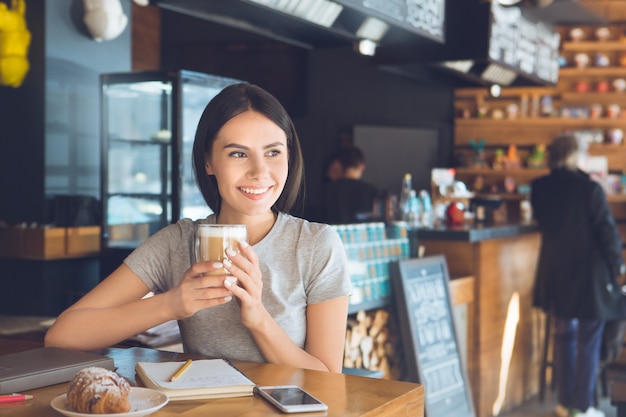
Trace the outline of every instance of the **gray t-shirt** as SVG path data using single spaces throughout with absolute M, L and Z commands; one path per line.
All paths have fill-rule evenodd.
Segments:
M 335 230 L 328 225 L 306 221 L 280 212 L 276 222 L 266 237 L 253 246 L 259 260 L 263 281 L 262 301 L 267 310 L 280 326 L 299 347 L 304 348 L 306 336 L 306 309 L 308 304 L 316 304 L 351 294 L 351 286 L 346 255 L 341 241 Z M 226 304 L 201 310 L 191 317 L 178 321 L 185 351 L 216 357 L 262 362 L 264 359 L 248 330 L 241 323 L 239 306 L 234 299 Z M 216 218 L 212 215 L 201 221 L 184 219 L 159 231 L 129 255 L 124 262 L 155 293 L 165 292 L 176 285 L 193 261 L 193 244 L 195 223 L 214 223 Z

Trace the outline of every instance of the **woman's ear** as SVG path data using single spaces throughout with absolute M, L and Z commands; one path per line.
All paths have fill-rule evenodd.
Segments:
M 212 170 L 211 166 L 208 161 L 205 161 L 205 171 L 207 175 L 214 175 L 213 168 Z

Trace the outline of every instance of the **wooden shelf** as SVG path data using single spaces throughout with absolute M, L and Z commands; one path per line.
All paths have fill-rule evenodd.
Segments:
M 546 169 L 520 168 L 516 169 L 499 169 L 499 170 L 488 168 L 467 168 L 460 167 L 456 168 L 456 176 L 481 175 L 485 177 L 500 177 L 511 176 L 515 178 L 520 178 L 531 179 L 548 174 L 550 170 Z
M 618 51 L 622 51 L 626 50 L 626 41 L 582 41 L 578 42 L 562 42 L 562 51 L 583 52 L 599 52 Z
M 564 92 L 560 94 L 562 102 L 566 102 L 567 104 L 580 103 L 587 105 L 590 103 L 595 103 L 603 105 L 615 104 L 622 104 L 626 103 L 626 92 L 608 92 L 604 93 L 596 92 L 588 92 L 584 93 L 574 92 Z
M 490 162 L 495 148 L 505 149 L 516 144 L 521 159 L 527 158 L 536 145 L 549 145 L 555 137 L 566 132 L 599 130 L 605 138 L 612 129 L 621 129 L 626 133 L 626 118 L 608 118 L 522 117 L 506 119 L 508 105 L 517 104 L 519 109 L 525 108 L 525 115 L 536 115 L 541 113 L 541 98 L 545 96 L 551 97 L 555 115 L 560 113 L 564 107 L 590 107 L 595 104 L 602 106 L 605 115 L 609 105 L 616 104 L 626 111 L 626 92 L 615 92 L 611 84 L 611 91 L 603 93 L 592 91 L 581 93 L 574 89 L 578 82 L 587 82 L 593 88 L 598 81 L 607 81 L 610 85 L 614 79 L 626 77 L 626 67 L 619 66 L 621 53 L 626 51 L 626 40 L 621 38 L 624 26 L 609 26 L 612 40 L 605 41 L 595 40 L 577 42 L 571 41 L 562 42 L 561 54 L 570 61 L 578 52 L 588 52 L 591 59 L 597 53 L 605 53 L 613 66 L 605 67 L 589 66 L 585 68 L 567 67 L 559 69 L 559 81 L 555 87 L 521 87 L 503 88 L 500 97 L 491 97 L 487 88 L 464 88 L 455 90 L 455 110 L 458 115 L 467 114 L 475 115 L 480 106 L 485 105 L 487 118 L 455 118 L 454 139 L 455 155 L 458 159 L 471 161 L 474 155 L 469 142 L 486 139 L 485 155 Z M 491 182 L 501 188 L 501 179 L 510 174 L 518 184 L 527 184 L 535 178 L 549 173 L 548 169 L 521 168 L 516 170 L 505 170 L 457 168 L 457 176 L 470 181 L 478 175 L 483 176 L 485 183 Z M 626 145 L 601 144 L 590 145 L 589 154 L 596 156 L 606 156 L 610 170 L 614 172 L 626 172 Z M 588 40 L 595 35 L 595 27 L 583 27 Z M 490 117 L 497 108 L 504 113 L 505 119 L 495 119 Z M 562 37 L 568 36 L 570 27 L 560 27 Z
M 572 67 L 568 67 L 559 69 L 559 78 L 580 77 L 578 78 L 589 77 L 626 77 L 626 67 L 589 67 L 581 69 Z
M 518 98 L 525 95 L 531 96 L 552 95 L 558 94 L 558 89 L 547 87 L 508 87 L 502 89 L 501 96 L 497 98 L 493 98 L 496 100 L 510 98 Z M 484 98 L 486 99 L 491 97 L 488 89 L 484 88 L 464 88 L 455 90 L 455 99 L 474 99 L 478 97 Z
M 619 203 L 626 203 L 626 194 L 607 194 L 607 199 L 609 203 L 614 203 L 612 202 Z
M 546 126 L 561 126 L 567 128 L 574 128 L 578 129 L 585 128 L 614 128 L 612 127 L 626 128 L 626 118 L 608 119 L 610 118 L 589 119 L 575 118 L 547 117 L 545 118 L 521 118 L 512 120 L 504 119 L 478 118 L 464 119 L 460 118 L 455 121 L 457 128 L 478 127 L 492 127 L 516 129 L 522 126 L 526 126 L 530 124 Z

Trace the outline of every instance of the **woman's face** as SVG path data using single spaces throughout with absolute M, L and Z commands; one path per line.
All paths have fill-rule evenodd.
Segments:
M 271 208 L 282 193 L 288 174 L 288 151 L 286 134 L 279 126 L 260 113 L 249 110 L 229 120 L 219 131 L 212 145 L 211 157 L 206 162 L 206 173 L 215 176 L 222 201 L 220 212 L 220 220 L 229 222 L 242 221 L 245 216 L 256 216 L 264 214 L 271 214 Z

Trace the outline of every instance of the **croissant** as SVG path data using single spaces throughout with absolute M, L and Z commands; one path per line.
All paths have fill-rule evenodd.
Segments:
M 130 404 L 128 400 L 128 396 L 130 392 L 130 383 L 113 371 L 98 367 L 89 367 L 78 371 L 69 384 L 67 394 L 67 399 L 70 405 L 77 411 L 83 413 L 100 414 L 119 413 L 128 412 L 130 409 Z

